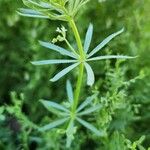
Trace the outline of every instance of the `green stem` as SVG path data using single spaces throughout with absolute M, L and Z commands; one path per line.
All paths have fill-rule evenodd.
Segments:
M 72 46 L 70 44 L 66 38 L 65 41 L 68 46 L 72 51 L 74 54 L 78 56 L 77 52 L 76 52 Z
M 77 44 L 80 56 L 81 60 L 84 60 L 85 58 L 85 54 L 84 53 L 82 44 L 80 36 L 77 28 L 73 19 L 70 19 L 69 22 L 74 34 Z
M 78 78 L 76 86 L 75 94 L 73 95 L 75 95 L 74 98 L 74 102 L 72 107 L 72 111 L 74 114 L 78 105 L 79 98 L 82 85 L 83 76 L 84 72 L 84 65 L 82 62 L 79 67 L 79 71 Z
M 79 68 L 79 72 L 77 81 L 76 88 L 74 95 L 74 101 L 72 107 L 72 114 L 74 117 L 76 109 L 77 108 L 80 94 L 82 83 L 84 71 L 84 64 L 82 62 L 83 62 L 85 58 L 85 54 L 84 53 L 82 44 L 80 36 L 77 28 L 73 19 L 69 19 L 69 23 L 71 28 L 72 28 L 77 44 L 80 56 L 80 58 L 81 64 L 80 62 Z

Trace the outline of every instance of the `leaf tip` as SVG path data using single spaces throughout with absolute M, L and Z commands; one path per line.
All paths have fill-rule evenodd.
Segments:
M 42 46 L 46 45 L 45 44 L 45 42 L 41 40 L 38 40 L 39 44 Z
M 48 81 L 54 82 L 56 81 L 52 78 Z
M 68 80 L 67 78 L 66 85 L 71 85 L 71 83 L 69 79 Z
M 138 56 L 128 56 L 128 59 L 134 59 L 140 57 Z
M 133 58 L 137 58 L 141 56 L 138 55 L 137 56 L 133 56 Z
M 123 27 L 120 31 L 120 33 L 124 32 L 125 31 L 125 27 Z
M 91 83 L 92 82 L 87 82 L 87 84 L 88 86 L 92 87 L 94 83 L 93 82 Z
M 33 61 L 31 61 L 29 62 L 33 65 L 35 65 L 37 64 Z
M 46 101 L 42 99 L 40 99 L 39 102 L 43 105 L 45 106 L 45 103 Z
M 91 23 L 90 22 L 89 27 L 93 28 L 93 24 Z
M 17 12 L 16 13 L 20 15 L 21 15 L 21 13 L 19 9 L 15 11 Z
M 42 99 L 38 99 L 40 100 L 38 101 L 42 103 L 44 100 Z
M 41 45 L 43 42 L 44 41 L 38 40 L 39 44 Z

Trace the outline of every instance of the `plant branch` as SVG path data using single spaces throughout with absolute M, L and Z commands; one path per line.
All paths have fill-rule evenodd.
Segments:
M 72 107 L 72 113 L 75 114 L 76 108 L 77 108 L 80 94 L 82 83 L 84 71 L 84 64 L 82 63 L 85 59 L 85 55 L 84 53 L 82 44 L 80 36 L 77 28 L 75 23 L 73 19 L 69 19 L 69 23 L 71 28 L 72 28 L 77 44 L 80 56 L 80 60 L 81 62 L 79 66 L 79 72 L 77 81 L 76 85 L 76 89 L 74 95 L 74 101 Z
M 79 71 L 78 78 L 76 86 L 75 94 L 73 95 L 75 95 L 74 102 L 72 107 L 72 111 L 74 114 L 78 105 L 79 98 L 82 84 L 83 77 L 84 71 L 84 65 L 82 62 L 79 67 Z
M 65 41 L 68 46 L 72 51 L 72 52 L 78 56 L 78 54 L 71 45 L 65 37 L 64 39 Z

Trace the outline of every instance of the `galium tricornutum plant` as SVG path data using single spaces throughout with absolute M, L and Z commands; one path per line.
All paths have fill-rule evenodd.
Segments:
M 72 46 L 67 39 L 66 34 L 67 31 L 63 25 L 60 29 L 59 26 L 56 31 L 60 34 L 50 42 L 40 41 L 38 42 L 44 47 L 57 52 L 65 57 L 65 59 L 55 59 L 35 61 L 31 64 L 37 65 L 60 64 L 70 64 L 67 67 L 55 75 L 50 81 L 54 82 L 58 80 L 75 68 L 78 67 L 78 75 L 75 90 L 73 90 L 71 83 L 68 79 L 67 82 L 66 87 L 68 99 L 68 105 L 61 105 L 52 101 L 45 100 L 41 100 L 41 103 L 50 111 L 58 116 L 58 119 L 53 122 L 49 123 L 49 124 L 39 128 L 40 131 L 45 131 L 54 128 L 63 124 L 67 124 L 67 128 L 65 129 L 67 138 L 67 147 L 69 147 L 73 139 L 77 129 L 76 126 L 77 122 L 79 123 L 99 136 L 105 136 L 105 132 L 100 130 L 95 127 L 90 123 L 82 119 L 82 116 L 90 114 L 100 109 L 102 106 L 101 104 L 95 105 L 91 102 L 96 98 L 97 94 L 88 97 L 81 103 L 79 98 L 80 96 L 81 87 L 85 71 L 87 75 L 87 85 L 92 86 L 94 83 L 94 73 L 89 63 L 92 61 L 96 61 L 106 59 L 128 59 L 134 57 L 119 55 L 93 56 L 97 53 L 110 41 L 118 35 L 122 33 L 124 29 L 110 35 L 106 38 L 98 45 L 94 49 L 90 50 L 90 46 L 92 38 L 93 32 L 93 26 L 91 23 L 89 26 L 85 37 L 84 46 L 82 43 L 78 29 L 75 23 L 74 18 L 81 7 L 85 5 L 89 0 L 41 0 L 37 1 L 27 0 L 23 0 L 23 2 L 26 6 L 30 8 L 30 9 L 23 8 L 19 9 L 18 13 L 23 16 L 48 19 L 55 20 L 59 20 L 64 21 L 69 24 L 69 26 L 72 30 L 72 34 L 74 35 L 77 46 L 77 50 Z M 63 48 L 54 44 L 58 41 L 63 41 L 68 45 L 68 49 Z

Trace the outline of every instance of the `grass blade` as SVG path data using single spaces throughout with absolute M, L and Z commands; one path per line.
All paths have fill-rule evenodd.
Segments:
M 67 121 L 69 119 L 67 118 L 62 118 L 64 119 L 60 119 L 50 123 L 51 124 L 48 124 L 40 128 L 39 127 L 39 131 L 42 131 L 40 132 L 44 131 L 49 130 L 56 127 L 61 125 Z
M 50 80 L 50 81 L 54 82 L 60 79 L 61 78 L 69 72 L 79 65 L 81 63 L 76 63 L 72 65 L 71 65 L 68 67 L 64 69 L 57 74 L 51 79 Z
M 95 80 L 94 73 L 91 67 L 88 63 L 85 62 L 84 64 L 86 69 L 87 75 L 87 85 L 92 86 L 93 85 Z
M 94 25 L 90 24 L 86 34 L 84 45 L 84 49 L 85 53 L 87 53 L 89 49 L 91 43 L 93 32 L 93 26 Z
M 91 103 L 94 99 L 95 97 L 96 99 L 97 94 L 95 94 L 89 97 L 87 97 L 87 98 L 78 108 L 76 112 L 78 112 L 85 108 L 85 107 Z
M 90 130 L 98 136 L 102 136 L 104 134 L 101 132 L 91 124 L 87 122 L 82 119 L 77 117 L 77 119 L 76 117 L 77 121 L 85 127 Z
M 52 60 L 48 60 L 36 61 L 30 62 L 34 65 L 43 65 L 54 64 L 58 64 L 69 63 L 73 63 L 78 61 L 76 60 L 67 60 L 59 59 L 56 59 Z
M 57 103 L 50 101 L 44 100 L 40 100 L 40 101 L 44 106 L 46 108 L 49 110 L 49 109 L 54 108 L 58 110 L 63 111 L 67 113 L 70 111 L 61 105 Z
M 63 55 L 67 55 L 68 56 L 76 59 L 78 57 L 76 55 L 71 52 L 70 52 L 67 50 L 63 48 L 48 42 L 39 41 L 40 45 L 42 45 L 42 46 L 47 48 L 58 52 Z
M 98 104 L 100 105 L 96 105 L 83 111 L 77 114 L 81 116 L 82 115 L 87 115 L 93 112 L 94 112 L 99 109 L 102 108 L 102 105 Z
M 88 54 L 88 58 L 92 56 L 100 50 L 109 42 L 118 35 L 122 33 L 124 30 L 124 28 L 121 29 L 121 30 L 117 32 L 110 35 L 106 38 L 94 49 Z
M 94 57 L 86 60 L 89 61 L 101 60 L 106 59 L 132 59 L 137 57 L 128 56 L 118 55 L 105 55 L 107 56 L 102 56 Z
M 68 98 L 70 103 L 72 104 L 73 102 L 74 97 L 73 96 L 73 91 L 72 86 L 70 80 L 67 80 L 66 87 Z

